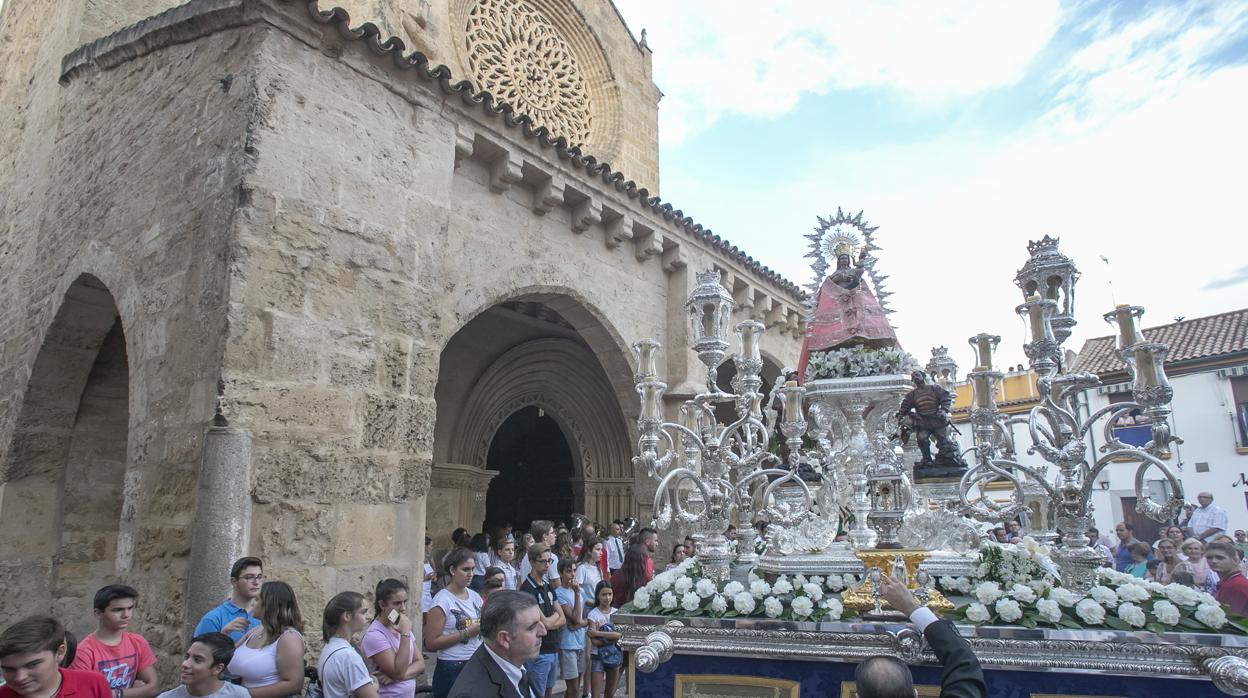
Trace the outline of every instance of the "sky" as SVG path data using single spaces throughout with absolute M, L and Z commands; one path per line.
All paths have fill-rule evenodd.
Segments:
M 1023 299 L 1012 278 L 1028 257 L 1027 242 L 1052 234 L 1082 272 L 1075 295 L 1077 327 L 1065 347 L 1078 350 L 1086 339 L 1112 333 L 1102 316 L 1120 302 L 1144 306 L 1146 327 L 1248 307 L 1248 2 L 1055 2 L 1051 0 L 908 2 L 864 1 L 614 0 L 635 35 L 644 28 L 653 54 L 654 81 L 665 94 L 660 104 L 660 187 L 662 198 L 803 287 L 812 280 L 806 233 L 840 206 L 877 226 L 878 269 L 888 277 L 893 322 L 903 347 L 925 363 L 933 346 L 947 345 L 963 373 L 974 366 L 967 338 L 982 331 L 1003 336 L 999 357 L 1007 364 L 1023 363 L 1024 323 L 1013 310 Z

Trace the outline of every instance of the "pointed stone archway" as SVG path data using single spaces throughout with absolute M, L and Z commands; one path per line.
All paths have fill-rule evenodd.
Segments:
M 479 314 L 453 337 L 444 351 L 437 392 L 438 412 L 432 483 L 427 520 L 432 537 L 441 539 L 458 526 L 481 531 L 486 519 L 487 492 L 497 471 L 491 470 L 491 448 L 502 433 L 504 439 L 517 438 L 509 422 L 518 414 L 541 415 L 566 443 L 570 468 L 557 477 L 542 469 L 556 500 L 566 491 L 570 507 L 561 504 L 557 511 L 581 512 L 596 520 L 608 520 L 636 513 L 631 437 L 616 385 L 604 369 L 604 360 L 581 331 L 551 306 L 569 298 L 549 295 L 540 300 L 508 301 Z
M 92 628 L 91 600 L 95 589 L 128 573 L 133 561 L 133 534 L 123 521 L 134 516 L 125 506 L 129 409 L 129 368 L 125 333 L 113 295 L 96 277 L 84 274 L 70 285 L 33 366 L 0 479 L 0 582 L 10 591 L 0 601 L 0 614 L 13 619 L 41 609 L 62 618 L 70 630 L 80 633 Z

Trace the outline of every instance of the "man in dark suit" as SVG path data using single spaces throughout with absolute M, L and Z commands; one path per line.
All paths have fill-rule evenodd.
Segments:
M 450 690 L 449 698 L 540 698 L 530 687 L 524 664 L 536 658 L 546 632 L 541 613 L 533 596 L 518 591 L 502 590 L 491 594 L 483 610 L 480 623 L 483 642 L 464 667 Z
M 883 579 L 881 595 L 893 608 L 905 614 L 924 636 L 942 664 L 941 698 L 985 698 L 987 691 L 982 669 L 970 646 L 950 621 L 939 619 L 930 609 L 921 605 L 905 585 L 886 575 Z M 869 658 L 860 664 L 855 672 L 856 690 L 859 698 L 917 698 L 909 667 L 894 657 L 879 656 Z

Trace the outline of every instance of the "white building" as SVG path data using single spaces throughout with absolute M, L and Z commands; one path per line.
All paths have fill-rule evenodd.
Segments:
M 1142 330 L 1147 341 L 1168 343 L 1170 350 L 1165 367 L 1174 391 L 1171 420 L 1172 431 L 1184 441 L 1173 445 L 1167 462 L 1182 483 L 1187 501 L 1194 503 L 1198 492 L 1211 491 L 1216 504 L 1228 510 L 1230 530 L 1248 527 L 1248 371 L 1248 308 L 1212 316 L 1187 320 Z M 1117 521 L 1128 520 L 1136 526 L 1136 536 L 1143 540 L 1155 540 L 1158 524 L 1134 511 L 1136 462 L 1112 463 L 1097 480 L 1093 501 L 1097 528 L 1108 533 Z M 1114 335 L 1087 340 L 1070 369 L 1096 373 L 1104 386 L 1085 393 L 1086 403 L 1092 412 L 1113 403 L 1132 400 L 1128 374 L 1117 355 Z M 1142 444 L 1149 440 L 1149 425 L 1130 419 L 1114 431 L 1123 442 Z M 1160 500 L 1167 487 L 1155 470 L 1145 475 L 1153 497 Z M 1090 453 L 1104 444 L 1103 434 L 1097 429 L 1089 437 Z

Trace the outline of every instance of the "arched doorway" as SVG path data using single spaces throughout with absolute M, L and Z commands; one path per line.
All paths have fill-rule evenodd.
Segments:
M 435 396 L 437 407 L 431 492 L 427 500 L 426 519 L 428 533 L 440 547 L 449 543 L 449 532 L 461 526 L 474 531 L 507 521 L 520 526 L 537 517 L 567 520 L 573 511 L 604 521 L 636 514 L 631 436 L 622 401 L 636 398 L 630 383 L 621 388 L 603 366 L 624 361 L 622 352 L 598 317 L 566 294 L 529 294 L 494 305 L 477 314 L 450 338 L 442 352 Z M 508 504 L 503 499 L 509 496 L 518 501 Z
M 574 502 L 572 480 L 574 473 L 573 456 L 567 440 L 557 422 L 540 407 L 530 406 L 517 411 L 505 420 L 492 439 L 487 458 L 487 469 L 498 473 L 490 483 L 486 498 L 484 530 L 489 531 L 507 524 L 513 524 L 517 530 L 523 530 L 535 519 L 570 522 Z
M 79 633 L 92 629 L 91 599 L 95 589 L 130 573 L 130 545 L 121 537 L 129 419 L 129 371 L 125 332 L 113 297 L 97 278 L 84 274 L 71 285 L 46 335 L 32 370 L 2 473 L 3 499 L 0 503 L 0 555 L 7 576 L 19 581 L 0 602 L 0 614 L 13 618 L 42 608 L 65 620 L 69 629 Z

